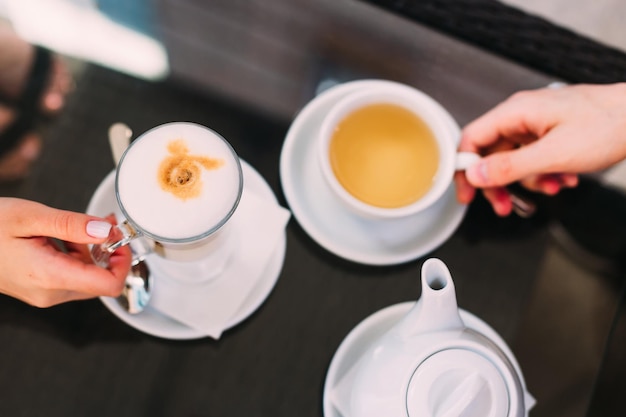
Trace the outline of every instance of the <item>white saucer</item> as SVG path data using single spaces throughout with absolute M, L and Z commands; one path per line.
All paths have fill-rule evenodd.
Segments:
M 323 411 L 324 417 L 345 417 L 336 409 L 331 400 L 331 391 L 362 356 L 370 345 L 400 320 L 414 306 L 416 302 L 403 302 L 380 310 L 371 315 L 358 324 L 343 340 L 332 359 L 325 380 L 323 392 Z M 522 376 L 521 369 L 512 352 L 500 335 L 481 319 L 463 309 L 459 309 L 460 316 L 466 326 L 481 333 L 495 343 L 506 354 L 520 377 L 525 390 L 525 384 Z
M 363 80 L 346 83 L 330 88 L 308 103 L 295 119 L 288 132 L 282 149 L 280 161 L 280 173 L 283 190 L 292 212 L 300 224 L 313 240 L 329 251 L 343 258 L 360 263 L 374 265 L 391 265 L 411 261 L 429 253 L 447 240 L 455 231 L 463 219 L 467 206 L 458 204 L 453 183 L 439 201 L 425 211 L 402 220 L 376 221 L 358 218 L 338 201 L 324 182 L 316 159 L 315 138 L 323 118 L 330 107 L 343 96 L 355 90 L 393 82 L 378 80 Z M 460 137 L 458 125 L 450 117 L 450 128 L 457 132 L 456 137 Z
M 206 337 L 204 334 L 164 315 L 148 306 L 142 313 L 135 315 L 128 314 L 125 310 L 121 308 L 114 298 L 106 297 L 101 297 L 102 303 L 114 314 L 123 321 L 141 331 L 154 336 L 170 339 L 192 339 Z M 252 314 L 270 294 L 281 272 L 286 250 L 286 234 L 284 233 L 281 237 L 272 256 L 260 278 L 242 304 L 240 308 L 227 324 L 224 330 L 228 329 L 238 324 Z M 112 171 L 101 183 L 94 194 L 87 208 L 87 213 L 99 216 L 105 216 L 115 211 L 116 207 L 116 202 L 114 190 L 115 171 Z M 258 196 L 277 203 L 274 193 L 260 174 L 246 162 L 241 160 L 244 179 L 244 187 Z

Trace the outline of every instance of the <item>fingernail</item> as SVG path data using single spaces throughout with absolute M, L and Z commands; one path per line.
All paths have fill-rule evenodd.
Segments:
M 86 230 L 87 234 L 92 237 L 97 238 L 105 238 L 109 236 L 110 230 L 112 226 L 110 223 L 104 221 L 92 220 L 87 223 Z
M 483 185 L 487 183 L 487 165 L 481 161 L 468 168 L 466 172 L 466 176 L 469 181 L 473 185 L 479 185 L 477 186 Z

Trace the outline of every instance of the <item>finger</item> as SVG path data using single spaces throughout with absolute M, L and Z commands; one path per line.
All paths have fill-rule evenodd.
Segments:
M 92 299 L 93 298 L 98 297 L 98 295 L 82 293 L 74 291 L 66 291 L 60 298 L 59 296 L 59 301 L 54 304 L 58 304 L 63 303 L 70 301 L 75 301 Z
M 92 296 L 116 296 L 120 294 L 123 288 L 125 276 L 130 266 L 130 254 L 122 256 L 111 256 L 112 265 L 110 270 L 99 267 L 91 263 L 86 263 L 82 260 L 78 259 L 58 251 L 46 264 L 42 273 L 47 275 L 47 279 L 55 288 L 74 292 Z M 126 267 L 126 273 L 124 271 Z
M 116 257 L 115 264 L 116 272 L 98 267 L 90 263 L 86 263 L 58 250 L 47 238 L 40 237 L 20 240 L 30 252 L 26 254 L 25 259 L 37 259 L 36 264 L 29 265 L 32 271 L 25 275 L 33 288 L 39 291 L 30 291 L 37 300 L 28 301 L 36 305 L 55 304 L 51 301 L 47 302 L 46 297 L 53 298 L 64 292 L 74 292 L 94 297 L 102 295 L 109 296 L 117 296 L 123 290 L 125 274 L 121 270 L 125 266 L 129 269 L 130 254 L 120 257 Z
M 535 175 L 522 179 L 520 182 L 523 187 L 529 190 L 534 192 L 541 193 L 549 195 L 553 195 L 559 192 L 562 186 L 558 178 L 552 175 Z
M 535 192 L 542 193 L 548 195 L 555 195 L 561 190 L 562 186 L 560 179 L 557 176 L 548 174 L 549 175 L 537 175 L 524 179 L 520 181 L 523 187 L 527 189 Z
M 15 298 L 17 298 L 33 306 L 41 308 L 46 308 L 70 301 L 89 299 L 95 297 L 94 295 L 62 290 L 53 291 L 45 290 L 32 290 L 25 294 L 17 294 L 11 295 Z
M 520 92 L 515 94 L 466 126 L 463 130 L 461 145 L 466 151 L 476 151 L 481 148 L 495 144 L 502 138 L 523 140 L 521 143 L 528 142 L 529 138 L 542 136 L 546 133 L 556 124 L 558 109 L 553 106 L 551 101 L 547 100 L 554 92 L 548 89 Z
M 33 304 L 39 307 L 49 307 L 71 301 L 85 300 L 90 299 L 97 297 L 97 295 L 91 294 L 87 294 L 74 291 L 58 291 L 53 293 L 49 292 L 41 295 L 38 301 L 38 304 Z
M 454 178 L 456 186 L 456 193 L 458 202 L 462 204 L 469 204 L 473 199 L 475 195 L 475 188 L 467 180 L 463 171 L 458 171 L 460 172 L 456 172 Z
M 572 188 L 578 185 L 578 174 L 548 174 L 540 176 L 541 185 L 542 191 L 546 194 L 553 195 L 558 193 L 561 189 L 566 188 Z
M 569 188 L 573 188 L 577 186 L 579 182 L 579 178 L 577 174 L 560 174 L 560 181 L 563 186 Z
M 572 188 L 578 185 L 578 176 L 575 174 L 545 174 L 543 175 L 537 175 L 526 178 L 520 181 L 522 185 L 527 189 L 536 192 L 540 192 L 549 195 L 554 195 L 564 188 Z
M 115 279 L 123 283 L 129 272 L 131 267 L 132 257 L 132 252 L 128 246 L 123 246 L 115 251 L 112 255 L 110 259 L 109 269 L 112 274 L 117 278 Z
M 132 252 L 128 246 L 122 246 L 115 251 L 111 256 L 108 270 L 116 277 L 119 279 L 125 278 L 128 274 L 132 258 Z M 84 263 L 89 264 L 93 263 L 88 246 L 80 244 L 67 243 L 66 246 L 68 250 L 68 255 Z
M 67 254 L 73 257 L 86 263 L 91 263 L 91 258 L 90 251 L 88 246 L 84 244 L 77 244 L 70 242 L 65 242 L 65 246 L 67 251 Z
M 111 227 L 110 223 L 100 218 L 80 213 L 52 208 L 39 203 L 17 199 L 13 199 L 13 209 L 15 220 L 12 224 L 15 236 L 24 237 L 44 236 L 77 243 L 98 243 L 104 241 L 108 235 Z
M 505 188 L 501 187 L 494 187 L 492 188 L 487 188 L 483 190 L 483 194 L 490 203 L 495 213 L 499 216 L 503 217 L 507 216 L 512 212 L 513 206 L 510 196 L 508 192 Z
M 550 174 L 559 168 L 554 159 L 554 149 L 550 149 L 551 143 L 549 136 L 553 135 L 552 131 L 541 140 L 516 149 L 494 153 L 486 156 L 466 170 L 466 176 L 471 185 L 482 188 L 501 186 L 538 174 Z
M 559 179 L 553 175 L 542 175 L 544 176 L 539 176 L 539 180 L 538 184 L 539 186 L 539 190 L 543 193 L 550 196 L 558 194 L 562 187 L 562 185 Z

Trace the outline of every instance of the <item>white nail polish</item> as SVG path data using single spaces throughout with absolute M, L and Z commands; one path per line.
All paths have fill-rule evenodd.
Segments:
M 478 164 L 478 170 L 477 172 L 483 182 L 486 183 L 488 182 L 487 169 L 487 164 L 483 162 L 482 162 Z
M 487 179 L 486 170 L 486 165 L 482 162 L 478 162 L 478 163 L 468 168 L 466 175 L 471 184 L 475 186 L 481 186 L 485 184 Z
M 110 230 L 112 226 L 109 222 L 93 220 L 87 223 L 86 230 L 87 234 L 95 238 L 105 238 L 109 236 Z

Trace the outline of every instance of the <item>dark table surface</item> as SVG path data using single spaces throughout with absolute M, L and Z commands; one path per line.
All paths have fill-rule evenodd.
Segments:
M 531 416 L 578 416 L 625 415 L 613 398 L 622 390 L 624 331 L 623 282 L 620 263 L 621 241 L 606 237 L 623 235 L 626 228 L 618 217 L 625 200 L 620 192 L 599 185 L 594 178 L 585 178 L 580 187 L 550 199 L 535 196 L 540 211 L 531 219 L 497 218 L 481 197 L 471 205 L 461 226 L 445 243 L 427 255 L 402 265 L 371 267 L 341 259 L 312 241 L 293 216 L 287 227 L 287 252 L 279 280 L 267 300 L 253 315 L 217 340 L 206 338 L 183 341 L 167 340 L 144 334 L 117 319 L 97 298 L 39 310 L 8 297 L 0 296 L 0 372 L 0 416 L 245 416 L 321 416 L 323 380 L 335 350 L 352 328 L 369 315 L 385 307 L 419 298 L 419 267 L 428 256 L 445 260 L 454 278 L 459 305 L 489 323 L 510 345 L 522 368 L 529 390 L 539 401 Z M 78 84 L 62 114 L 45 128 L 45 151 L 30 177 L 19 185 L 3 186 L 3 195 L 13 195 L 65 209 L 84 211 L 97 185 L 113 168 L 105 132 L 111 124 L 122 120 L 138 133 L 168 121 L 192 121 L 211 127 L 228 139 L 241 157 L 262 173 L 284 207 L 288 207 L 281 186 L 278 166 L 283 141 L 295 113 L 314 96 L 315 86 L 325 79 L 344 81 L 366 77 L 393 79 L 420 88 L 441 102 L 462 126 L 517 90 L 542 87 L 563 77 L 539 71 L 372 6 L 356 10 L 378 22 L 378 42 L 368 45 L 373 61 L 357 53 L 342 60 L 335 55 L 343 38 L 350 47 L 350 30 L 337 31 L 333 52 L 307 57 L 318 64 L 314 70 L 298 75 L 305 81 L 284 95 L 294 100 L 291 108 L 263 106 L 263 97 L 211 90 L 214 80 L 185 79 L 180 71 L 164 82 L 143 81 L 89 64 L 76 74 Z M 181 69 L 185 60 L 171 63 Z M 402 45 L 390 50 L 392 42 Z

